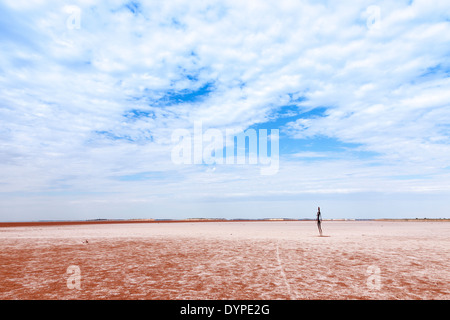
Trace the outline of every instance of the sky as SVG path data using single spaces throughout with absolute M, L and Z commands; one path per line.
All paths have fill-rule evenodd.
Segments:
M 159 219 L 206 218 L 314 218 L 319 205 L 324 218 L 449 218 L 450 187 L 450 2 L 445 0 L 383 1 L 306 1 L 300 0 L 192 1 L 90 1 L 1 0 L 0 5 L 0 221 L 114 219 L 154 218 Z M 213 162 L 201 158 L 206 148 L 213 146 L 216 156 L 221 152 L 220 143 L 232 142 L 238 132 L 257 134 L 255 154 L 248 145 L 246 162 L 227 163 L 217 156 Z M 267 158 L 262 156 L 263 136 L 267 134 Z M 263 175 L 270 155 L 274 170 Z M 188 156 L 183 164 L 174 160 L 174 154 Z M 250 152 L 257 157 L 257 163 L 250 163 Z

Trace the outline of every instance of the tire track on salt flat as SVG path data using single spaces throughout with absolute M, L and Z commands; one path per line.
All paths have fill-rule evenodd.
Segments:
M 288 294 L 290 299 L 292 300 L 296 300 L 297 298 L 295 294 L 293 294 L 293 292 L 285 274 L 283 266 L 282 261 L 280 258 L 279 250 L 279 246 L 277 242 L 276 247 L 276 255 L 278 263 L 280 270 L 281 276 L 283 279 L 284 283 L 287 288 Z

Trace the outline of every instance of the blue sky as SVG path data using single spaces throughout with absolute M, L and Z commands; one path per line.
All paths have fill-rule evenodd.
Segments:
M 450 168 L 450 5 L 448 1 L 121 1 L 53 1 L 5 0 L 0 2 L 0 221 L 62 219 L 221 217 L 226 218 L 313 217 L 318 205 L 326 218 L 449 217 Z M 260 165 L 178 165 L 171 161 L 172 133 L 178 129 L 193 130 L 194 122 L 201 122 L 204 130 L 278 129 L 280 162 L 277 174 L 265 176 L 260 174 Z

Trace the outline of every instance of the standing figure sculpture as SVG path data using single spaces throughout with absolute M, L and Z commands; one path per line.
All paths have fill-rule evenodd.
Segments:
M 322 232 L 321 223 L 322 219 L 320 209 L 320 207 L 318 207 L 317 218 L 317 223 L 320 235 L 321 236 L 322 236 Z

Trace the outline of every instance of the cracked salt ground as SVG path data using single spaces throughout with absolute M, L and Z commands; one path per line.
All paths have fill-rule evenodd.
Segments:
M 316 224 L 309 222 L 212 222 L 204 223 L 85 225 L 37 228 L 33 227 L 14 227 L 0 233 L 0 299 L 450 299 L 448 260 L 450 256 L 450 222 L 382 222 L 347 222 L 323 222 L 324 232 L 330 237 L 317 237 Z M 67 283 L 69 276 L 66 271 L 72 264 L 80 269 L 80 289 L 69 289 Z M 373 276 L 379 277 L 379 286 L 370 286 Z M 367 270 L 378 269 L 380 274 L 369 274 Z M 82 240 L 88 240 L 90 244 L 83 244 Z

